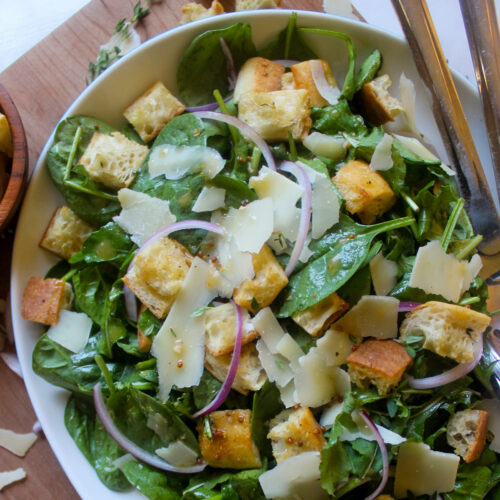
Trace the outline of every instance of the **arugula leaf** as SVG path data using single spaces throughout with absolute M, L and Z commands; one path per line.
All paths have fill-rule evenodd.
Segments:
M 364 135 L 368 132 L 362 116 L 353 114 L 346 99 L 340 98 L 337 104 L 319 108 L 312 108 L 311 113 L 311 117 L 313 121 L 313 128 L 325 134 L 334 135 L 343 132 L 350 134 Z
M 363 62 L 355 77 L 354 92 L 358 91 L 362 88 L 364 84 L 374 79 L 378 72 L 382 64 L 382 56 L 381 52 L 376 48 Z

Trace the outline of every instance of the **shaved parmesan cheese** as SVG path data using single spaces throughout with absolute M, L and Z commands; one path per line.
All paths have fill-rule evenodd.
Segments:
M 409 282 L 409 286 L 421 289 L 430 294 L 437 294 L 452 302 L 458 302 L 464 292 L 468 290 L 481 268 L 482 264 L 479 255 L 474 255 L 470 262 L 463 260 L 459 260 L 452 254 L 446 254 L 438 240 L 433 240 L 426 245 L 419 248 L 412 271 Z
M 310 258 L 314 253 L 314 252 L 310 250 L 309 246 L 311 239 L 311 234 L 308 234 L 307 238 L 300 256 L 299 258 L 300 262 L 305 263 L 307 263 Z
M 282 339 L 285 333 L 277 319 L 274 315 L 269 306 L 260 310 L 254 317 L 252 321 L 254 328 L 260 335 L 262 340 L 266 345 L 267 348 L 270 352 L 275 354 L 279 352 L 277 346 Z
M 259 359 L 263 368 L 266 373 L 269 380 L 276 383 L 281 388 L 285 387 L 293 379 L 294 375 L 290 367 L 289 361 L 281 355 L 271 353 L 262 339 L 259 339 L 256 344 Z
M 312 207 L 311 238 L 318 239 L 339 220 L 339 216 L 340 206 L 339 199 L 333 187 L 331 180 L 324 174 L 315 170 L 304 163 L 300 163 L 301 167 L 306 171 L 312 186 Z
M 438 157 L 436 156 L 417 139 L 415 138 L 394 134 L 392 135 L 399 141 L 409 150 L 424 159 L 436 161 L 440 161 Z M 447 174 L 452 176 L 456 175 L 455 171 L 453 170 L 447 165 L 441 162 L 440 166 Z
M 358 427 L 358 431 L 350 431 L 348 428 L 344 429 L 339 439 L 342 441 L 353 441 L 359 438 L 371 441 L 376 441 L 375 435 L 370 427 L 366 423 L 360 415 L 358 411 L 355 410 L 352 415 L 353 420 Z M 395 432 L 378 425 L 377 425 L 376 426 L 382 438 L 386 444 L 395 445 L 399 445 L 407 440 Z
M 481 402 L 478 408 L 488 411 L 488 431 L 492 433 L 494 438 L 489 445 L 490 449 L 497 453 L 500 453 L 500 400 L 496 399 L 486 399 Z
M 176 222 L 176 217 L 171 212 L 169 206 L 169 201 L 162 200 L 158 198 L 152 197 L 144 193 L 125 188 L 118 191 L 118 198 L 122 207 L 120 214 L 113 219 L 122 229 L 130 235 L 133 242 L 140 246 L 150 237 L 159 230 L 164 227 Z
M 376 295 L 384 296 L 389 294 L 390 291 L 395 287 L 397 280 L 398 267 L 395 262 L 385 258 L 381 251 L 370 261 L 369 266 L 372 280 Z
M 161 458 L 170 464 L 176 467 L 188 467 L 195 464 L 199 455 L 193 450 L 181 441 L 176 441 L 171 443 L 167 447 L 163 447 L 155 450 L 155 453 Z
M 415 117 L 415 106 L 416 94 L 413 82 L 405 76 L 404 71 L 400 77 L 399 87 L 402 106 L 403 106 L 403 112 L 406 118 L 408 126 L 415 135 L 419 137 L 423 137 L 416 124 Z
M 5 487 L 17 481 L 24 479 L 26 477 L 26 473 L 23 468 L 19 468 L 11 471 L 0 472 L 0 491 Z
M 339 366 L 345 363 L 349 355 L 352 351 L 352 348 L 354 344 L 350 338 L 348 333 L 344 331 L 336 330 L 333 328 L 329 328 L 322 337 L 317 340 L 317 347 L 318 351 L 325 361 L 328 366 Z
M 136 461 L 135 457 L 128 453 L 126 453 L 118 458 L 112 462 L 115 467 L 121 470 L 122 470 L 123 465 L 127 463 L 132 461 Z
M 370 168 L 373 170 L 385 171 L 391 169 L 393 165 L 392 154 L 392 143 L 393 139 L 391 135 L 384 133 L 384 135 L 380 142 L 377 145 L 373 153 L 370 163 Z
M 358 303 L 339 320 L 332 326 L 356 337 L 373 337 L 381 339 L 393 338 L 397 336 L 398 330 L 398 312 L 399 300 L 392 297 L 367 295 L 369 296 L 362 296 Z
M 409 442 L 405 442 L 400 446 L 398 456 L 395 475 L 394 493 L 396 498 L 406 498 L 408 490 L 416 496 L 444 492 L 448 492 L 453 490 L 455 485 L 457 470 L 460 462 L 460 457 L 452 453 L 446 453 L 434 451 L 427 445 L 423 443 Z
M 224 168 L 225 161 L 216 149 L 198 145 L 192 146 L 178 146 L 167 144 L 163 144 L 152 148 L 148 163 L 149 174 L 152 179 L 160 175 L 165 175 L 165 179 L 174 180 L 179 179 L 190 173 L 201 172 L 209 179 L 211 179 Z
M 316 407 L 321 406 L 329 402 L 334 396 L 343 396 L 350 388 L 350 379 L 348 374 L 343 370 L 335 366 L 329 366 L 317 348 L 312 348 L 307 354 L 298 359 L 299 367 L 294 374 L 295 385 L 298 402 L 303 406 Z
M 198 213 L 202 212 L 211 211 L 218 209 L 224 206 L 225 202 L 225 189 L 213 187 L 204 186 L 192 208 L 193 211 Z
M 285 357 L 291 364 L 292 368 L 298 367 L 298 359 L 305 354 L 303 351 L 295 340 L 286 332 L 276 346 L 278 353 Z
M 333 426 L 338 416 L 343 411 L 344 405 L 344 401 L 334 403 L 325 410 L 323 412 L 320 418 L 320 425 L 326 427 L 327 429 Z
M 197 257 L 193 261 L 175 301 L 167 317 L 155 338 L 152 345 L 151 352 L 157 359 L 157 365 L 159 381 L 159 399 L 166 402 L 171 389 L 174 385 L 180 388 L 193 386 L 199 383 L 204 367 L 204 318 L 199 316 L 193 317 L 193 312 L 197 309 L 208 305 L 211 300 L 217 296 L 217 289 L 209 286 L 211 278 L 211 270 L 209 264 Z
M 294 242 L 297 238 L 300 216 L 300 210 L 296 205 L 303 193 L 303 188 L 283 175 L 266 167 L 262 167 L 259 172 L 259 175 L 251 178 L 249 184 L 256 192 L 259 199 L 267 198 L 271 198 L 273 202 L 274 218 L 273 231 L 280 233 L 289 241 Z
M 280 397 L 285 408 L 290 408 L 298 404 L 297 396 L 294 382 L 292 379 L 285 387 L 278 387 L 280 393 Z
M 321 486 L 320 479 L 320 452 L 314 451 L 309 451 L 286 459 L 281 462 L 275 467 L 265 472 L 259 476 L 259 482 L 266 497 L 270 499 L 322 500 L 330 498 L 327 493 Z
M 281 233 L 273 231 L 272 235 L 267 242 L 267 244 L 273 251 L 277 255 L 285 253 L 290 250 L 285 238 Z
M 76 353 L 82 350 L 86 345 L 88 341 L 92 326 L 92 320 L 86 314 L 62 309 L 59 315 L 59 319 L 58 323 L 50 327 L 47 331 L 47 336 L 55 342 L 61 345 L 72 352 Z
M 316 132 L 311 132 L 303 141 L 303 145 L 312 152 L 315 156 L 323 156 L 338 161 L 342 160 L 345 156 L 346 152 L 346 140 L 340 136 L 332 136 Z
M 32 432 L 24 434 L 19 434 L 7 429 L 0 429 L 0 445 L 4 448 L 18 456 L 24 457 L 27 452 L 31 447 L 37 439 L 37 435 Z

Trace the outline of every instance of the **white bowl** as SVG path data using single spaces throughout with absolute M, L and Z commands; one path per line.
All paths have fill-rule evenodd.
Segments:
M 74 487 L 84 500 L 106 499 L 143 498 L 138 492 L 117 493 L 108 490 L 100 481 L 65 429 L 63 420 L 64 408 L 68 393 L 49 384 L 35 374 L 31 367 L 32 350 L 43 329 L 39 325 L 23 320 L 20 314 L 23 290 L 29 278 L 35 275 L 43 275 L 56 259 L 38 247 L 38 243 L 54 209 L 64 201 L 52 183 L 44 166 L 48 150 L 52 142 L 52 136 L 42 151 L 25 199 L 18 225 L 14 249 L 11 284 L 13 324 L 18 355 L 29 395 L 50 445 Z M 274 37 L 287 23 L 291 11 L 273 10 L 237 13 L 219 16 L 181 26 L 164 33 L 147 42 L 111 67 L 81 94 L 64 115 L 87 114 L 103 120 L 118 128 L 126 124 L 121 111 L 155 81 L 162 80 L 175 94 L 175 84 L 177 63 L 191 40 L 205 30 L 225 27 L 237 22 L 247 22 L 252 25 L 254 42 L 258 48 Z M 417 93 L 417 122 L 424 134 L 433 139 L 438 150 L 444 158 L 444 152 L 424 89 L 419 82 L 410 51 L 405 41 L 393 35 L 363 23 L 320 13 L 299 12 L 297 25 L 331 29 L 348 33 L 354 41 L 360 61 L 376 48 L 380 49 L 384 57 L 383 71 L 389 73 L 396 87 L 402 71 L 415 82 Z M 464 78 L 454 75 L 483 164 L 492 172 L 486 135 L 478 98 L 470 84 Z M 347 50 L 344 42 L 316 35 L 303 36 L 321 57 L 329 61 L 339 82 L 343 81 L 347 63 Z

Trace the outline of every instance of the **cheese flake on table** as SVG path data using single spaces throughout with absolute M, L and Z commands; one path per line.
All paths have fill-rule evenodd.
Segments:
M 124 231 L 130 235 L 133 242 L 140 246 L 150 237 L 159 230 L 176 222 L 176 217 L 170 210 L 169 201 L 159 199 L 148 195 L 144 193 L 125 188 L 118 191 L 118 198 L 122 207 L 122 210 L 119 215 L 114 217 L 113 221 L 121 227 Z
M 209 304 L 218 295 L 216 287 L 211 287 L 212 271 L 209 264 L 196 256 L 193 261 L 175 301 L 167 317 L 155 338 L 152 345 L 151 352 L 157 360 L 157 364 L 159 380 L 159 397 L 162 402 L 167 400 L 171 389 L 174 385 L 180 388 L 196 386 L 199 382 L 204 369 L 204 341 L 205 325 L 203 316 L 193 316 L 194 311 Z
M 423 290 L 427 293 L 440 295 L 449 301 L 457 303 L 465 291 L 467 291 L 478 274 L 482 266 L 481 258 L 476 253 L 469 262 L 457 259 L 453 254 L 446 254 L 438 240 L 433 240 L 418 250 L 410 278 L 409 283 L 410 287 L 418 288 Z
M 81 351 L 87 344 L 92 327 L 92 319 L 84 313 L 80 313 L 63 309 L 60 311 L 58 323 L 50 327 L 47 331 L 47 335 L 50 339 L 76 354 Z
M 0 428 L 0 446 L 4 448 L 18 456 L 24 457 L 28 451 L 37 439 L 37 435 L 32 432 L 24 434 L 16 433 L 10 430 Z
M 225 196 L 226 192 L 225 189 L 213 187 L 204 186 L 192 208 L 193 212 L 198 212 L 196 213 L 211 211 L 221 208 L 225 205 Z
M 11 471 L 0 472 L 0 491 L 6 486 L 23 479 L 26 477 L 26 473 L 23 468 L 19 468 Z

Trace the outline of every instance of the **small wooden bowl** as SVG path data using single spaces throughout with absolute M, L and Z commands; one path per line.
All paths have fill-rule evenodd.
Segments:
M 0 233 L 3 231 L 14 215 L 20 203 L 26 183 L 28 172 L 28 156 L 26 138 L 22 122 L 16 107 L 4 87 L 0 83 L 0 111 L 7 117 L 11 132 L 13 144 L 13 153 L 9 180 L 5 192 L 0 195 Z

